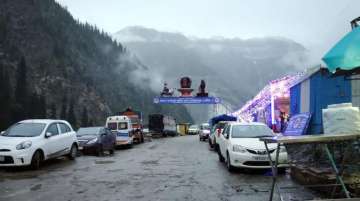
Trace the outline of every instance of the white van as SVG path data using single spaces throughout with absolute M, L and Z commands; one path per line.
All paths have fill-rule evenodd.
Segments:
M 105 127 L 109 128 L 112 132 L 116 134 L 116 145 L 121 146 L 130 146 L 130 148 L 133 144 L 134 140 L 133 130 L 130 118 L 126 116 L 111 116 L 107 118 Z

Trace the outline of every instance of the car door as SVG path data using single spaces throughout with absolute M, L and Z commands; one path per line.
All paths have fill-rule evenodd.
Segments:
M 224 129 L 222 133 L 219 138 L 219 141 L 220 151 L 223 156 L 225 156 L 226 152 L 226 144 L 227 138 L 226 140 L 225 135 L 227 135 L 228 131 L 230 126 L 228 124 Z
M 69 126 L 64 123 L 58 123 L 59 131 L 60 129 L 59 140 L 59 151 L 62 151 L 64 154 L 70 152 L 71 147 L 73 143 L 73 137 L 71 134 L 72 131 Z
M 109 144 L 110 148 L 113 148 L 113 146 L 116 142 L 116 135 L 111 132 L 112 131 L 106 128 L 105 129 L 105 130 L 109 139 Z
M 230 150 L 230 147 L 229 147 L 231 143 L 230 144 L 231 127 L 232 129 L 231 125 L 228 125 L 227 130 L 227 131 L 224 136 L 224 149 L 225 147 L 224 152 L 225 155 L 223 156 L 226 156 L 226 152 L 228 149 L 229 148 Z
M 105 129 L 103 128 L 99 130 L 100 134 L 99 132 L 100 136 L 99 134 L 100 138 L 100 141 L 103 147 L 103 148 L 108 149 L 109 149 L 109 136 Z
M 61 146 L 60 145 L 58 142 L 59 142 L 59 129 L 57 125 L 57 123 L 53 123 L 48 126 L 46 132 L 44 133 L 51 133 L 51 136 L 46 138 L 45 144 L 44 147 L 46 158 L 52 158 L 57 156 L 58 151 L 59 151 Z

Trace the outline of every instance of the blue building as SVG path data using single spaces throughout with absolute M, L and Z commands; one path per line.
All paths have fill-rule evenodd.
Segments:
M 294 85 L 290 89 L 290 115 L 293 115 L 306 112 L 310 112 L 312 116 L 306 134 L 318 134 L 323 133 L 322 118 L 322 109 L 327 108 L 327 106 L 333 104 L 353 102 L 353 105 L 358 106 L 359 99 L 356 95 L 357 88 L 359 88 L 359 81 L 356 79 L 352 79 L 351 76 L 343 74 L 338 75 L 330 73 L 327 68 L 317 67 L 308 70 L 306 74 Z

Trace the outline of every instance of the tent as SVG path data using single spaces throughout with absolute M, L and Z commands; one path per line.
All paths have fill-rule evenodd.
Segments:
M 332 48 L 327 52 L 323 58 L 323 60 L 327 65 L 330 72 L 335 72 L 337 68 L 339 68 L 343 70 L 351 70 L 355 68 L 360 67 L 360 26 L 353 26 L 353 30 L 344 37 Z
M 210 126 L 212 126 L 221 121 L 237 121 L 237 118 L 233 116 L 229 116 L 229 115 L 224 114 L 222 115 L 216 116 L 212 118 L 211 118 L 209 122 Z

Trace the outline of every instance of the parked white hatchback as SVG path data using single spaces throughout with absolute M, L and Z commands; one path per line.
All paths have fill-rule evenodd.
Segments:
M 66 121 L 60 120 L 38 119 L 34 119 L 32 120 L 27 120 L 21 121 L 13 125 L 5 131 L 1 132 L 0 139 L 0 166 L 31 166 L 32 169 L 39 169 L 43 161 L 51 158 L 55 158 L 61 156 L 68 156 L 70 160 L 74 160 L 77 154 L 78 146 L 77 137 L 70 124 Z
M 269 127 L 264 124 L 260 123 L 245 123 L 233 122 L 226 125 L 220 137 L 218 142 L 219 146 L 219 160 L 222 162 L 226 162 L 227 167 L 231 172 L 235 167 L 244 168 L 260 169 L 271 168 L 266 149 L 264 143 L 259 140 L 260 137 L 273 136 L 275 135 Z M 278 167 L 283 168 L 288 166 L 287 159 L 287 155 L 285 147 L 281 147 L 279 155 L 279 162 Z M 274 162 L 276 151 L 276 144 L 268 144 L 270 154 Z

